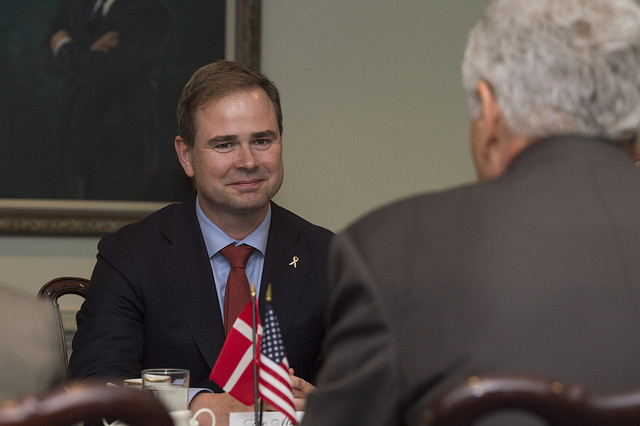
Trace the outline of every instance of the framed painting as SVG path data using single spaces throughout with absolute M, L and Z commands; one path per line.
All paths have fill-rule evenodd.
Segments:
M 94 6 L 95 0 L 8 0 L 0 2 L 0 50 L 3 81 L 0 94 L 0 234 L 79 235 L 101 235 L 138 220 L 164 205 L 183 199 L 192 189 L 191 183 L 183 172 L 173 149 L 173 141 L 177 133 L 175 110 L 182 87 L 198 67 L 223 58 L 250 64 L 259 70 L 261 0 L 105 0 L 101 6 Z M 98 7 L 107 8 L 98 14 Z

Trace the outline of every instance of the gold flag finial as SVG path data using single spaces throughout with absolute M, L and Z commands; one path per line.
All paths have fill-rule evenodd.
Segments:
M 270 303 L 272 299 L 272 294 L 271 283 L 269 283 L 267 287 L 266 296 L 266 302 Z
M 252 282 L 251 285 L 250 294 L 251 292 L 251 296 L 254 300 L 256 296 L 255 286 L 255 283 Z

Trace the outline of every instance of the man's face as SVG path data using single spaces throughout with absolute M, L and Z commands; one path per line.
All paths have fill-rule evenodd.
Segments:
M 215 222 L 215 218 L 223 220 L 230 216 L 266 214 L 269 201 L 278 191 L 283 180 L 282 143 L 274 108 L 264 90 L 257 88 L 250 91 L 242 91 L 230 94 L 199 109 L 196 115 L 196 130 L 194 147 L 188 148 L 184 143 L 176 144 L 183 167 L 187 175 L 195 178 L 201 207 L 207 216 Z

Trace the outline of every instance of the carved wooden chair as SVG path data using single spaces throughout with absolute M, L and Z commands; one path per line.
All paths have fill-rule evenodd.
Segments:
M 507 409 L 512 409 L 530 413 L 552 425 L 563 425 L 620 426 L 640 424 L 640 389 L 616 393 L 598 394 L 589 392 L 584 386 L 563 383 L 538 376 L 515 374 L 492 374 L 471 377 L 456 384 L 440 393 L 432 406 L 425 415 L 425 424 L 432 426 L 462 426 L 471 425 L 485 415 Z
M 94 424 L 102 424 L 102 419 L 106 418 L 110 423 L 118 419 L 130 426 L 143 426 L 147 425 L 164 426 L 172 426 L 173 422 L 163 405 L 151 394 L 132 388 L 110 386 L 89 382 L 84 382 L 70 385 L 66 388 L 59 388 L 51 391 L 40 398 L 30 396 L 20 400 L 6 401 L 0 404 L 0 426 L 66 426 L 82 422 Z
M 57 315 L 59 334 L 65 371 L 68 365 L 68 361 L 67 346 L 64 327 L 60 311 L 58 300 L 61 296 L 69 294 L 74 294 L 85 298 L 90 281 L 88 279 L 76 277 L 59 277 L 51 280 L 42 286 L 38 293 L 38 297 L 50 300 Z

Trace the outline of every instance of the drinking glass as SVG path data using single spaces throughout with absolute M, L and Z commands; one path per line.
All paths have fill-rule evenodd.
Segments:
M 146 369 L 142 371 L 142 389 L 154 394 L 156 398 L 164 404 L 168 412 L 183 410 L 188 410 L 189 370 L 184 369 L 166 368 L 160 368 L 158 369 Z

